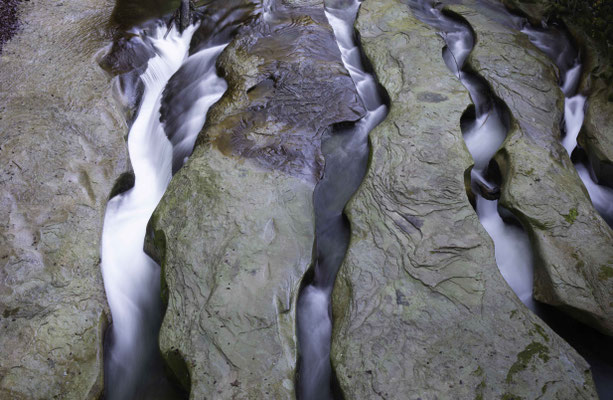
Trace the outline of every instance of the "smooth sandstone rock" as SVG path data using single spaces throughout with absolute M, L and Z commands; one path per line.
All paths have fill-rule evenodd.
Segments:
M 613 335 L 613 280 L 606 274 L 613 264 L 613 232 L 594 208 L 584 186 L 560 141 L 560 122 L 563 116 L 563 94 L 559 89 L 555 72 L 548 58 L 532 45 L 526 36 L 503 27 L 476 10 L 482 10 L 477 4 L 471 8 L 456 6 L 451 8 L 460 12 L 473 27 L 479 41 L 470 58 L 471 65 L 491 84 L 493 90 L 509 107 L 515 122 L 502 148 L 495 158 L 503 175 L 501 205 L 511 210 L 520 220 L 529 233 L 535 255 L 534 296 L 539 301 L 559 307 L 581 321 L 593 326 L 608 335 Z
M 0 63 L 0 186 L 0 399 L 94 399 L 100 397 L 103 388 L 102 347 L 104 330 L 109 317 L 100 270 L 99 247 L 105 205 L 117 177 L 130 168 L 123 136 L 127 130 L 121 113 L 116 107 L 110 91 L 110 78 L 97 66 L 96 55 L 110 40 L 107 28 L 113 5 L 113 1 L 66 0 L 59 2 L 33 0 L 23 3 L 20 9 L 21 29 L 4 47 Z
M 586 362 L 577 353 L 523 306 L 504 281 L 495 264 L 493 245 L 469 204 L 464 183 L 464 173 L 472 164 L 460 132 L 460 116 L 470 103 L 467 92 L 445 66 L 441 56 L 442 41 L 434 31 L 414 18 L 406 5 L 396 0 L 365 0 L 362 5 L 356 25 L 365 51 L 380 81 L 390 94 L 391 106 L 387 119 L 371 133 L 372 157 L 369 171 L 361 187 L 346 209 L 353 229 L 350 249 L 338 275 L 333 295 L 333 317 L 332 362 L 346 399 L 400 398 L 483 399 L 504 398 L 597 398 Z
M 320 144 L 322 134 L 334 123 L 357 120 L 364 111 L 351 79 L 342 64 L 331 27 L 327 24 L 321 2 L 310 8 L 297 2 L 293 5 L 273 4 L 273 13 L 242 29 L 220 57 L 218 67 L 228 83 L 228 91 L 209 113 L 208 120 L 189 161 L 174 177 L 150 224 L 149 248 L 155 247 L 162 265 L 168 305 L 160 335 L 160 349 L 185 386 L 191 384 L 191 398 L 247 399 L 262 398 L 293 399 L 297 350 L 295 326 L 296 299 L 301 280 L 311 261 L 314 236 L 313 191 L 323 166 Z

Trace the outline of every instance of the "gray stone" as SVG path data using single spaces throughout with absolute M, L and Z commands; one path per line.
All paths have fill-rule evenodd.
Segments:
M 113 1 L 67 0 L 60 2 L 33 0 L 23 3 L 20 10 L 21 30 L 4 48 L 0 61 L 0 162 L 0 266 L 0 399 L 94 399 L 100 397 L 103 386 L 103 335 L 109 317 L 100 270 L 99 247 L 105 205 L 117 176 L 130 169 L 123 136 L 127 130 L 123 118 L 112 97 L 110 79 L 97 64 L 97 54 L 111 39 L 107 28 L 113 5 Z
M 366 53 L 381 83 L 391 96 L 391 106 L 388 118 L 371 133 L 372 157 L 369 171 L 361 187 L 347 208 L 352 230 L 350 249 L 338 275 L 333 295 L 333 319 L 332 361 L 345 399 L 396 398 L 421 399 L 568 398 L 597 398 L 586 362 L 574 350 L 524 307 L 504 281 L 495 264 L 493 245 L 468 202 L 463 176 L 472 163 L 460 132 L 460 117 L 470 102 L 466 91 L 445 65 L 441 56 L 442 41 L 434 31 L 414 18 L 406 5 L 396 0 L 365 0 L 356 24 Z M 434 103 L 421 101 L 419 94 L 428 91 L 447 99 Z
M 506 29 L 474 10 L 456 6 L 451 9 L 460 11 L 473 27 L 480 42 L 470 57 L 471 64 L 491 85 L 495 93 L 507 104 L 514 119 L 514 124 L 496 159 L 503 175 L 500 203 L 518 217 L 529 233 L 535 255 L 534 297 L 538 300 L 558 307 L 606 334 L 613 335 L 613 279 L 606 274 L 613 264 L 613 232 L 594 208 L 587 192 L 560 140 L 560 123 L 562 119 L 564 96 L 559 88 L 554 68 L 546 56 L 533 46 L 525 35 Z

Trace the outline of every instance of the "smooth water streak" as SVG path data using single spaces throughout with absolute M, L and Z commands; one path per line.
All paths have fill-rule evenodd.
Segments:
M 515 19 L 517 29 L 528 36 L 529 40 L 549 57 L 557 67 L 561 73 L 560 88 L 565 95 L 564 118 L 564 135 L 562 139 L 562 144 L 570 157 L 578 147 L 577 138 L 583 126 L 587 97 L 578 92 L 583 71 L 580 54 L 573 44 L 567 33 L 555 27 L 542 26 L 536 27 L 530 25 L 526 19 Z M 599 184 L 589 162 L 585 160 L 574 161 L 575 166 L 580 177 L 589 194 L 594 207 L 608 224 L 613 227 L 613 189 Z
M 191 25 L 181 34 L 174 26 L 168 31 L 166 25 L 160 22 L 153 32 L 137 31 L 141 35 L 148 35 L 155 49 L 155 56 L 149 60 L 146 71 L 139 77 L 145 85 L 141 104 L 128 136 L 128 149 L 135 177 L 134 186 L 129 190 L 112 198 L 107 205 L 102 238 L 102 272 L 113 321 L 108 353 L 105 362 L 105 396 L 111 400 L 161 397 L 163 374 L 157 339 L 161 323 L 162 307 L 160 296 L 160 266 L 143 251 L 146 226 L 169 183 L 173 173 L 184 163 L 191 152 L 197 136 L 205 121 L 208 108 L 219 99 L 226 89 L 225 81 L 216 75 L 215 60 L 225 45 L 206 48 L 188 57 L 190 42 L 198 25 Z M 181 122 L 170 140 L 160 119 L 164 92 L 168 82 L 179 69 L 199 66 L 190 83 L 197 101 L 182 105 Z
M 325 13 L 334 32 L 343 63 L 348 70 L 366 110 L 365 116 L 356 123 L 346 127 L 336 127 L 322 138 L 322 150 L 325 160 L 324 174 L 314 190 L 315 230 L 314 259 L 312 277 L 300 291 L 297 309 L 297 321 L 299 353 L 297 384 L 297 397 L 301 400 L 324 400 L 340 397 L 334 390 L 334 378 L 330 362 L 330 349 L 332 329 L 330 298 L 336 275 L 347 251 L 350 237 L 350 225 L 343 212 L 346 205 L 361 183 L 366 173 L 369 154 L 368 133 L 385 118 L 387 111 L 375 78 L 363 65 L 361 50 L 357 43 L 353 26 L 360 5 L 360 1 L 344 2 L 338 9 L 331 6 L 332 1 L 327 1 L 325 8 Z

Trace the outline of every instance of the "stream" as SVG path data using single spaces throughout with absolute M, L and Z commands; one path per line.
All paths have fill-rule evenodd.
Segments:
M 163 306 L 160 296 L 160 266 L 143 251 L 147 223 L 162 197 L 173 175 L 187 162 L 210 107 L 219 100 L 227 88 L 226 82 L 216 74 L 216 60 L 229 42 L 234 21 L 231 13 L 221 13 L 227 17 L 211 18 L 210 37 L 196 40 L 202 21 L 191 25 L 182 33 L 160 21 L 153 28 L 133 28 L 130 33 L 150 43 L 155 53 L 140 76 L 144 89 L 138 110 L 129 132 L 128 147 L 135 178 L 133 187 L 113 197 L 107 205 L 101 247 L 102 273 L 113 322 L 105 339 L 105 398 L 109 400 L 186 398 L 189 394 L 167 378 L 158 343 L 158 335 L 163 315 Z M 360 48 L 354 26 L 361 2 L 357 0 L 325 0 L 325 14 L 333 30 L 343 62 L 367 111 L 359 122 L 338 124 L 322 137 L 321 147 L 325 163 L 323 176 L 314 189 L 315 235 L 312 264 L 301 284 L 296 313 L 298 348 L 296 395 L 299 400 L 342 399 L 330 362 L 330 351 L 332 330 L 331 297 L 335 279 L 349 246 L 351 226 L 343 210 L 360 185 L 367 171 L 370 153 L 368 134 L 388 115 L 387 95 L 377 82 Z M 528 235 L 511 213 L 499 205 L 496 196 L 499 189 L 489 163 L 506 138 L 512 120 L 508 108 L 491 90 L 485 79 L 470 69 L 465 63 L 476 43 L 475 33 L 467 22 L 427 0 L 406 0 L 417 18 L 440 31 L 445 43 L 442 60 L 467 89 L 473 102 L 463 114 L 460 125 L 465 142 L 474 160 L 471 176 L 471 189 L 475 197 L 474 205 L 480 221 L 494 242 L 496 262 L 503 277 L 522 302 L 546 322 L 590 363 L 599 393 L 605 399 L 613 393 L 613 358 L 611 340 L 556 310 L 533 300 L 533 255 Z M 562 73 L 561 88 L 565 96 L 563 145 L 571 157 L 595 207 L 607 222 L 613 226 L 613 189 L 599 184 L 586 157 L 577 145 L 577 138 L 582 126 L 587 98 L 578 92 L 582 69 L 579 54 L 564 31 L 530 26 L 525 20 L 508 14 L 518 30 L 526 34 L 533 43 L 550 57 Z M 263 1 L 263 18 L 274 18 L 272 2 Z
M 348 248 L 350 236 L 350 225 L 344 213 L 345 206 L 358 188 L 366 173 L 369 155 L 368 134 L 387 116 L 387 109 L 379 86 L 374 77 L 363 64 L 361 50 L 357 43 L 353 26 L 361 3 L 355 0 L 332 5 L 332 1 L 326 2 L 325 13 L 333 29 L 343 62 L 354 82 L 359 95 L 366 109 L 366 115 L 355 124 L 334 127 L 331 132 L 322 138 L 322 151 L 325 161 L 323 178 L 316 185 L 313 197 L 315 212 L 315 235 L 313 268 L 310 275 L 305 278 L 299 296 L 297 310 L 297 321 L 299 352 L 297 387 L 297 398 L 301 400 L 320 400 L 341 398 L 335 387 L 330 361 L 330 349 L 332 326 L 330 298 L 336 275 Z

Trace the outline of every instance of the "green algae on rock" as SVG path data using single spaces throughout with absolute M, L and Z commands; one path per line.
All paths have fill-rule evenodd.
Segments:
M 99 247 L 104 211 L 108 196 L 118 176 L 129 169 L 124 140 L 125 123 L 112 98 L 109 77 L 97 66 L 96 53 L 111 40 L 106 29 L 113 5 L 112 1 L 68 0 L 61 2 L 31 0 L 20 5 L 21 30 L 4 47 L 0 60 L 0 161 L 2 165 L 0 199 L 0 354 L 0 399 L 97 399 L 103 390 L 103 336 L 109 317 L 100 270 Z
M 391 96 L 391 107 L 387 119 L 371 133 L 372 153 L 369 171 L 361 187 L 346 209 L 352 226 L 352 237 L 348 253 L 339 273 L 333 294 L 333 314 L 332 363 L 345 398 L 366 399 L 386 397 L 419 398 L 533 398 L 544 393 L 551 398 L 597 398 L 587 364 L 574 350 L 546 326 L 539 332 L 533 328 L 540 321 L 524 307 L 504 281 L 495 264 L 493 245 L 468 202 L 464 181 L 464 173 L 472 164 L 461 135 L 460 118 L 470 101 L 466 91 L 445 65 L 441 56 L 442 42 L 434 31 L 414 18 L 404 2 L 393 0 L 364 0 L 356 25 L 365 51 L 381 83 Z M 513 367 L 520 353 L 533 344 L 547 349 L 547 357 L 520 357 L 530 368 Z
M 160 335 L 161 351 L 185 384 L 191 385 L 191 398 L 205 397 L 246 399 L 259 398 L 294 399 L 294 382 L 297 357 L 295 303 L 301 281 L 311 262 L 314 237 L 313 190 L 322 170 L 321 137 L 333 124 L 360 119 L 364 110 L 351 79 L 342 64 L 332 31 L 325 18 L 321 2 L 313 2 L 310 8 L 301 3 L 284 6 L 278 2 L 272 13 L 242 28 L 218 59 L 218 68 L 228 84 L 228 90 L 208 114 L 207 121 L 189 161 L 175 176 L 150 222 L 147 248 L 161 262 L 168 306 Z

